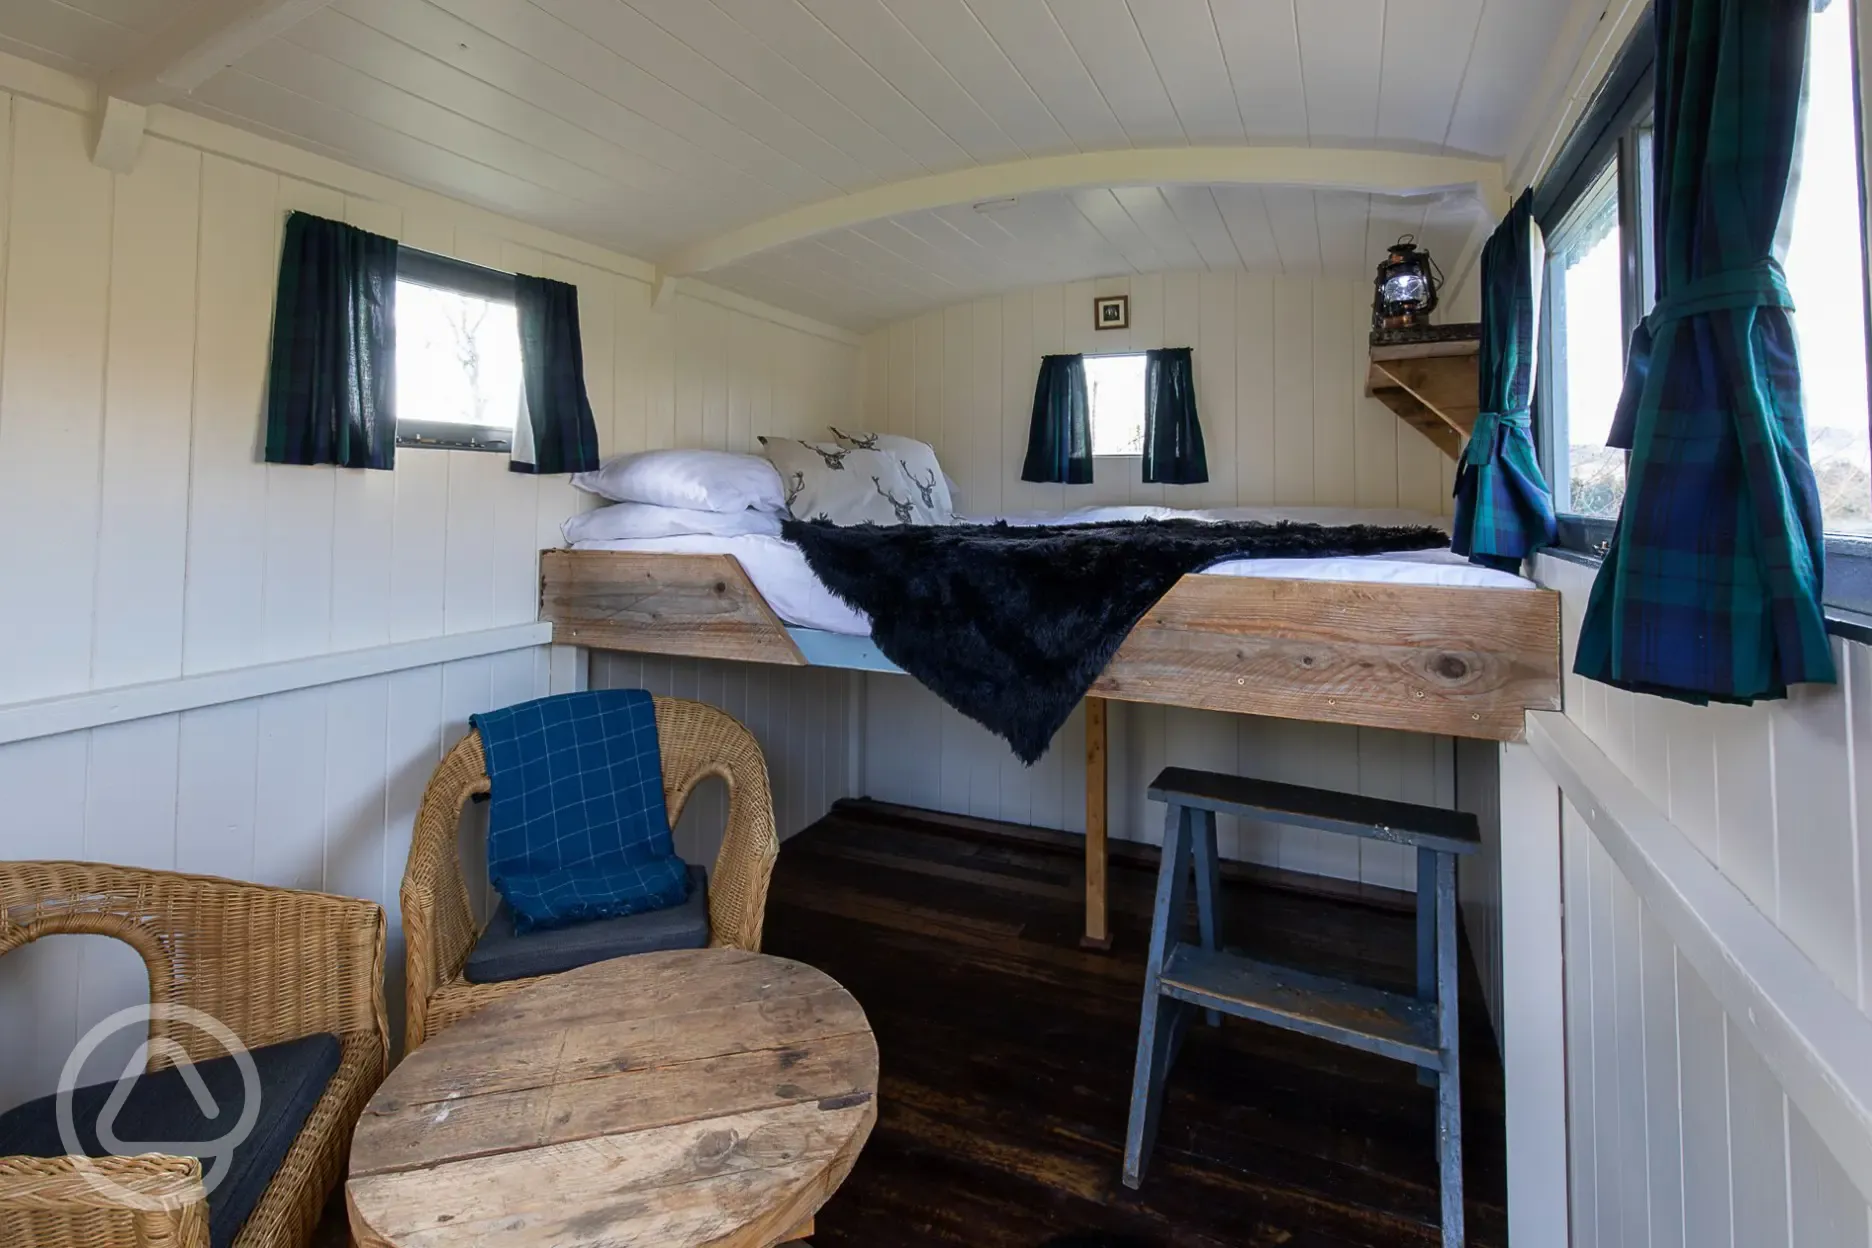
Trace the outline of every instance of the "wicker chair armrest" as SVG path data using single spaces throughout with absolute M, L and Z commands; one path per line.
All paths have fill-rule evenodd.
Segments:
M 0 1242 L 54 1248 L 208 1248 L 208 1212 L 200 1162 L 193 1158 L 149 1154 L 135 1157 L 75 1158 L 0 1157 Z
M 216 945 L 211 973 L 179 986 L 179 1000 L 228 1023 L 250 1048 L 321 1033 L 375 1035 L 388 1055 L 388 1023 L 383 992 L 387 921 L 382 907 L 368 900 L 328 894 L 243 885 L 243 902 L 221 917 L 205 919 L 196 932 Z M 190 1054 L 199 1060 L 219 1053 Z
M 83 862 L 0 862 L 0 954 L 49 934 L 92 934 L 119 938 L 138 950 L 150 972 L 151 1003 L 203 1011 L 231 1030 L 249 1048 L 319 1033 L 376 1034 L 387 1047 L 387 1020 L 382 993 L 386 917 L 371 901 L 205 876 Z M 151 1039 L 166 1035 L 193 1061 L 222 1056 L 226 1045 L 198 1027 L 154 1020 Z M 160 1065 L 177 1051 L 167 1045 L 152 1047 L 152 1060 Z
M 720 776 L 728 792 L 728 812 L 725 832 L 710 879 L 709 894 L 711 945 L 758 951 L 761 943 L 765 908 L 772 870 L 779 851 L 771 788 L 763 753 L 753 735 L 732 716 L 706 704 L 658 696 L 656 702 L 659 738 L 663 759 L 666 805 L 673 826 L 695 787 L 708 776 Z
M 429 1032 L 428 1014 L 431 997 L 460 973 L 479 933 L 472 909 L 463 868 L 460 835 L 461 813 L 474 796 L 491 792 L 479 732 L 470 729 L 445 755 L 426 787 L 414 825 L 400 896 L 405 943 L 406 1049 L 416 1048 Z

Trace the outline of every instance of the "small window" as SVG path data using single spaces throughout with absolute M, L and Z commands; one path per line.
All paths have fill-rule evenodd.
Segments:
M 1785 262 L 1798 339 L 1808 443 L 1827 532 L 1865 536 L 1872 533 L 1872 444 L 1869 440 L 1865 292 L 1861 281 L 1841 280 L 1842 275 L 1865 273 L 1861 215 L 1859 146 L 1854 107 L 1853 35 L 1850 5 L 1840 0 L 1815 10 L 1811 19 L 1803 146 L 1795 166 L 1798 179 Z
M 397 288 L 397 440 L 399 445 L 509 452 L 522 401 L 522 369 L 512 275 L 405 248 L 400 251 Z
M 1142 456 L 1145 419 L 1145 354 L 1136 353 L 1084 357 L 1094 456 Z
M 1618 161 L 1612 161 L 1548 239 L 1548 305 L 1551 366 L 1545 410 L 1551 425 L 1556 498 L 1563 513 L 1609 519 L 1617 516 L 1625 489 L 1626 453 L 1605 446 L 1622 385 L 1626 351 L 1622 274 L 1624 269 L 1618 202 Z

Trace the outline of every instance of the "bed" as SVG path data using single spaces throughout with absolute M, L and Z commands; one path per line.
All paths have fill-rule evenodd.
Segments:
M 1182 578 L 1134 628 L 1087 698 L 1087 944 L 1105 944 L 1105 699 L 1503 741 L 1523 739 L 1526 711 L 1559 709 L 1561 686 L 1558 596 L 1515 575 L 1479 568 L 1445 550 L 1339 559 L 1233 561 Z M 642 653 L 887 672 L 899 671 L 868 641 L 869 621 L 819 584 L 797 548 L 778 537 L 752 535 L 593 542 L 542 554 L 542 613 L 562 643 Z M 1019 524 L 1155 517 L 1393 523 L 1422 517 L 1393 512 L 1240 508 L 1195 512 L 1133 507 L 1000 517 Z

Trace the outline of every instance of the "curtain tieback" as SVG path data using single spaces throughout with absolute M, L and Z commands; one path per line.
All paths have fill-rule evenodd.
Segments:
M 1463 463 L 1479 467 L 1485 466 L 1496 453 L 1500 432 L 1504 429 L 1532 430 L 1531 411 L 1527 407 L 1505 411 L 1485 411 L 1479 412 L 1464 454 Z
M 1772 258 L 1744 268 L 1720 271 L 1692 281 L 1662 297 L 1646 319 L 1647 325 L 1654 331 L 1665 323 L 1704 313 L 1762 307 L 1775 307 L 1792 310 L 1793 304 L 1781 265 Z
M 1693 315 L 1767 307 L 1794 309 L 1781 264 L 1771 258 L 1749 266 L 1712 273 L 1689 283 L 1661 298 L 1633 332 L 1622 390 L 1606 443 L 1608 447 L 1630 450 L 1634 447 L 1637 414 L 1648 380 L 1654 346 L 1664 327 Z

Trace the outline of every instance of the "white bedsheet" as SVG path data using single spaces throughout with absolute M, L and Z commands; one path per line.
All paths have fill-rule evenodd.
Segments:
M 870 635 L 870 618 L 836 598 L 812 573 L 799 549 L 783 539 L 764 535 L 721 537 L 697 535 L 665 538 L 579 542 L 573 549 L 720 554 L 734 555 L 779 618 L 792 625 L 857 636 Z M 1246 559 L 1226 562 L 1206 570 L 1205 574 L 1401 584 L 1525 588 L 1532 583 L 1518 576 L 1478 567 L 1446 549 L 1371 556 L 1322 559 Z M 1158 507 L 1089 507 L 1066 513 L 1017 514 L 974 519 L 1006 519 L 1011 523 L 1052 525 L 1102 520 L 1176 517 L 1270 521 L 1284 519 L 1314 523 L 1436 524 L 1447 527 L 1447 520 L 1409 511 L 1314 508 L 1235 508 L 1192 512 Z

